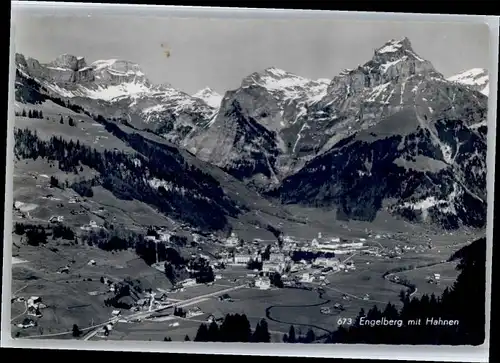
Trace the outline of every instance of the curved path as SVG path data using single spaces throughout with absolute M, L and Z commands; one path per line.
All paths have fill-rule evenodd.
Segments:
M 22 316 L 26 314 L 28 310 L 28 305 L 26 301 L 24 301 L 25 309 L 23 312 L 13 318 L 11 318 L 11 322 L 12 322 Z
M 420 267 L 410 268 L 401 271 L 390 273 L 385 273 L 382 277 L 388 281 L 392 283 L 400 285 L 405 287 L 411 290 L 411 288 L 407 287 L 407 286 L 397 282 L 391 280 L 390 277 L 397 274 L 401 273 L 423 269 L 436 266 L 439 265 L 454 263 L 456 261 L 447 261 L 443 262 L 438 262 L 433 264 L 421 266 Z M 415 285 L 415 289 L 411 292 L 409 296 L 411 297 L 418 292 L 418 289 Z
M 318 325 L 299 323 L 293 322 L 276 319 L 271 316 L 271 310 L 274 308 L 299 308 L 316 307 L 324 305 L 330 303 L 332 300 L 323 298 L 323 293 L 319 293 L 319 298 L 326 301 L 314 304 L 302 305 L 304 304 L 296 305 L 272 305 L 266 308 L 266 317 L 270 320 L 278 323 L 287 324 L 295 326 L 302 326 L 319 330 L 323 331 L 328 334 L 332 334 L 333 331 L 317 326 Z

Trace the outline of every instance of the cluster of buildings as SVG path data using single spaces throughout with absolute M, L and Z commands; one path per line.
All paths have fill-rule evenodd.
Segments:
M 439 283 L 441 279 L 441 275 L 439 273 L 435 273 L 430 276 L 429 277 L 428 275 L 426 279 L 428 283 L 435 284 L 439 284 Z
M 156 232 L 157 234 L 157 236 L 153 236 L 149 235 L 145 237 L 145 240 L 149 240 L 157 243 L 162 242 L 169 242 L 171 234 L 167 231 L 165 230 L 161 230 Z
M 97 222 L 93 220 L 92 219 L 89 223 L 81 226 L 80 227 L 81 230 L 90 231 L 96 229 L 101 229 L 104 227 L 102 226 L 97 224 Z
M 41 310 L 47 306 L 42 303 L 41 297 L 36 296 L 32 296 L 26 300 L 24 297 L 15 297 L 11 300 L 19 302 L 24 302 L 26 305 L 26 314 L 31 317 L 27 317 L 20 323 L 16 325 L 19 328 L 24 329 L 37 326 L 36 322 L 33 318 L 39 318 L 43 316 Z
M 64 216 L 56 215 L 58 216 L 51 216 L 48 221 L 50 223 L 63 223 L 64 221 Z
M 42 316 L 41 309 L 45 308 L 47 306 L 46 305 L 42 303 L 42 301 L 41 297 L 36 296 L 32 296 L 26 301 L 27 307 L 27 314 L 33 316 L 37 317 L 41 317 Z
M 173 302 L 168 298 L 166 293 L 162 293 L 158 294 L 153 292 L 151 292 L 143 298 L 137 300 L 132 308 L 132 311 L 141 311 L 145 310 L 147 311 L 151 311 L 165 307 L 166 307 Z

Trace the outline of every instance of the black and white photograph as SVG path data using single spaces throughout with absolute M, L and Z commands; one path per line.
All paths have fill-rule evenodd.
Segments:
M 304 344 L 352 344 L 481 346 L 487 338 L 487 294 L 490 278 L 486 263 L 491 237 L 488 156 L 495 134 L 497 69 L 492 69 L 492 28 L 485 22 L 357 19 L 257 18 L 161 15 L 114 15 L 109 11 L 37 12 L 34 6 L 12 7 L 10 146 L 8 151 L 5 228 L 10 285 L 2 313 L 13 341 L 160 342 L 168 349 L 169 342 L 210 342 Z

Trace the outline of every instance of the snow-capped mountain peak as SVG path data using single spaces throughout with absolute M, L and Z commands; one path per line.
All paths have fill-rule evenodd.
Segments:
M 21 54 L 16 54 L 17 69 L 20 75 L 26 79 L 30 78 L 42 86 L 45 92 L 52 96 L 71 99 L 75 103 L 83 102 L 88 108 L 90 104 L 99 109 L 106 108 L 113 111 L 114 117 L 121 118 L 138 128 L 145 128 L 157 132 L 165 138 L 173 142 L 180 142 L 189 132 L 208 121 L 214 113 L 214 109 L 206 103 L 167 84 L 156 85 L 151 83 L 147 78 L 139 65 L 133 62 L 119 59 L 98 60 L 87 66 L 84 58 L 66 54 L 60 55 L 52 62 L 45 64 L 39 63 L 36 59 L 26 58 Z
M 481 68 L 474 68 L 469 70 L 462 72 L 447 79 L 449 81 L 458 83 L 467 86 L 476 90 L 487 96 L 488 96 L 489 92 L 489 81 L 488 70 Z
M 199 99 L 203 101 L 210 106 L 214 108 L 219 108 L 220 104 L 222 100 L 223 96 L 218 93 L 210 88 L 206 87 L 192 95 L 192 97 Z
M 108 60 L 99 60 L 94 62 L 90 65 L 96 73 L 101 73 L 106 72 L 112 75 L 124 77 L 144 77 L 145 75 L 139 65 L 135 63 L 129 61 L 114 59 L 110 59 Z
M 376 49 L 372 61 L 377 64 L 379 64 L 380 70 L 384 73 L 390 68 L 399 64 L 399 65 L 413 63 L 418 68 L 424 68 L 421 70 L 430 71 L 435 71 L 430 63 L 426 60 L 420 57 L 413 49 L 410 40 L 406 37 L 399 40 L 391 40 L 387 42 L 382 46 Z
M 292 100 L 305 103 L 312 103 L 318 101 L 326 94 L 326 90 L 331 81 L 323 78 L 318 80 L 314 80 L 291 73 L 275 67 L 268 67 L 262 71 L 253 73 L 242 80 L 241 88 L 244 89 L 250 87 L 258 86 L 263 88 L 281 102 L 288 102 Z
M 399 40 L 397 40 L 391 39 L 382 46 L 376 50 L 376 53 L 380 54 L 389 53 L 393 53 L 397 52 L 408 51 L 408 50 L 412 51 L 412 48 L 410 40 L 406 37 L 403 38 Z

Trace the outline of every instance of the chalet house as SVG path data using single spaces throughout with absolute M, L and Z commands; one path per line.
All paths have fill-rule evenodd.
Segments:
M 64 217 L 62 216 L 53 216 L 49 218 L 49 223 L 62 223 L 64 221 Z
M 339 264 L 339 262 L 337 259 L 321 257 L 317 257 L 319 258 L 316 258 L 313 265 L 318 266 L 324 267 L 328 267 L 333 268 L 333 267 L 338 268 Z
M 321 313 L 326 315 L 327 314 L 331 314 L 331 309 L 328 307 L 322 307 L 320 310 Z
M 32 316 L 41 317 L 42 315 L 38 306 L 33 305 L 28 307 L 27 314 Z
M 40 297 L 36 296 L 33 296 L 28 299 L 27 304 L 29 306 L 35 306 L 40 303 L 41 303 L 42 299 Z
M 198 316 L 203 314 L 203 312 L 199 307 L 195 307 L 187 311 L 186 315 L 186 319 L 187 318 Z
M 191 286 L 196 285 L 196 280 L 191 278 L 187 279 L 182 282 L 182 286 L 186 287 L 187 286 Z
M 235 264 L 246 264 L 250 261 L 251 257 L 250 255 L 246 254 L 242 254 L 240 255 L 235 255 L 233 260 Z
M 69 272 L 69 266 L 66 266 L 62 268 L 57 272 L 60 273 L 64 273 L 68 274 Z
M 25 319 L 24 319 L 22 323 L 21 323 L 16 326 L 23 329 L 27 328 L 34 327 L 37 325 L 35 321 L 31 319 L 27 318 Z
M 341 304 L 337 303 L 335 304 L 334 305 L 334 309 L 339 310 L 344 310 L 344 308 Z
M 262 266 L 262 271 L 265 272 L 276 272 L 281 273 L 284 271 L 285 265 L 284 263 L 280 263 L 265 261 Z
M 304 273 L 301 278 L 301 281 L 304 282 L 312 282 L 314 279 L 315 278 L 308 273 Z
M 269 257 L 269 261 L 272 262 L 285 262 L 285 255 L 278 253 L 271 253 Z
M 255 280 L 255 286 L 260 289 L 263 290 L 271 289 L 270 288 L 270 280 L 268 279 L 264 279 L 260 278 Z

